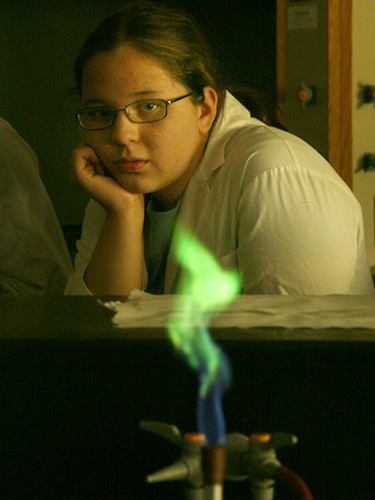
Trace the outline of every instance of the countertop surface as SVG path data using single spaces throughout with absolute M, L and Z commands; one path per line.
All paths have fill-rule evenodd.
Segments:
M 25 297 L 0 297 L 0 340 L 24 339 L 97 340 L 109 339 L 136 340 L 166 339 L 168 322 L 171 312 L 178 312 L 180 306 L 175 306 L 175 296 L 150 296 L 143 294 L 130 301 L 116 297 L 63 296 Z M 351 343 L 356 342 L 375 343 L 375 297 L 360 297 L 338 296 L 322 297 L 240 296 L 234 303 L 210 319 L 209 330 L 213 337 L 224 340 L 243 340 L 281 342 L 309 341 Z

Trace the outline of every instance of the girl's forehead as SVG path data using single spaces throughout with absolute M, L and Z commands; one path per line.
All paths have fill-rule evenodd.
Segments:
M 126 90 L 130 92 L 141 92 L 151 88 L 162 90 L 180 85 L 172 77 L 169 72 L 157 58 L 143 53 L 128 45 L 122 45 L 112 51 L 97 53 L 87 62 L 83 70 L 82 77 L 82 94 L 93 88 L 103 87 Z
M 110 72 L 111 76 L 121 75 L 125 76 L 129 75 L 135 78 L 140 72 L 170 79 L 169 71 L 164 66 L 156 57 L 143 53 L 128 45 L 122 45 L 111 51 L 101 51 L 92 56 L 87 62 L 84 68 L 84 73 L 88 71 L 103 72 Z

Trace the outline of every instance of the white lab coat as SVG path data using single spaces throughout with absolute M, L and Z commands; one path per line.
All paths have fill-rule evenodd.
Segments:
M 68 277 L 73 272 L 70 257 L 60 225 L 50 199 L 40 177 L 37 157 L 31 148 L 7 122 L 0 117 L 0 294 L 63 294 Z
M 248 111 L 231 95 L 227 94 L 223 118 L 216 126 L 209 140 L 203 159 L 191 179 L 182 199 L 178 219 L 183 221 L 194 235 L 208 248 L 223 267 L 237 269 L 242 277 L 244 294 L 295 294 L 316 295 L 339 294 L 375 294 L 365 248 L 362 209 L 350 189 L 324 158 L 302 140 L 284 131 L 270 127 L 251 117 Z M 104 210 L 91 200 L 84 220 L 82 238 L 79 242 L 75 273 L 70 280 L 66 293 L 81 294 L 89 293 L 83 281 L 83 275 L 91 256 L 105 218 Z M 177 290 L 179 267 L 175 259 L 173 239 L 166 269 L 164 293 L 173 293 Z

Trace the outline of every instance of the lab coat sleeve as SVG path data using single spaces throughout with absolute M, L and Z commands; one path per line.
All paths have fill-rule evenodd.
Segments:
M 243 292 L 247 294 L 293 294 L 316 295 L 368 293 L 373 295 L 374 289 L 364 246 L 362 213 L 359 204 L 349 191 L 322 174 L 292 166 L 282 166 L 262 173 L 252 180 L 244 190 L 239 204 L 238 219 L 239 226 L 238 239 L 238 265 L 243 277 Z
M 2 120 L 0 135 L 0 289 L 3 294 L 63 294 L 67 279 L 72 270 L 70 257 L 60 225 L 50 199 L 39 175 L 38 161 L 33 151 L 11 126 Z
M 68 281 L 65 291 L 65 295 L 92 295 L 85 282 L 84 277 L 86 269 L 90 261 L 106 218 L 105 210 L 95 200 L 90 200 L 87 206 L 83 222 L 81 238 L 77 241 L 77 252 L 74 265 L 74 271 Z M 147 274 L 145 264 L 143 265 L 143 289 L 146 289 L 147 281 Z
M 90 200 L 86 209 L 82 227 L 81 238 L 76 242 L 77 251 L 74 264 L 74 271 L 68 281 L 65 291 L 65 295 L 91 295 L 90 291 L 87 287 L 84 280 L 84 274 L 92 255 L 98 240 L 101 231 L 105 221 L 105 211 L 98 203 L 93 200 Z

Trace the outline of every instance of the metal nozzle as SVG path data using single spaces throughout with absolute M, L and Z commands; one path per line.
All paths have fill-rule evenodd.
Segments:
M 174 481 L 187 480 L 189 476 L 189 470 L 187 464 L 181 460 L 177 460 L 176 462 L 171 465 L 149 475 L 148 475 L 146 479 L 148 483 L 152 483 L 168 481 Z

